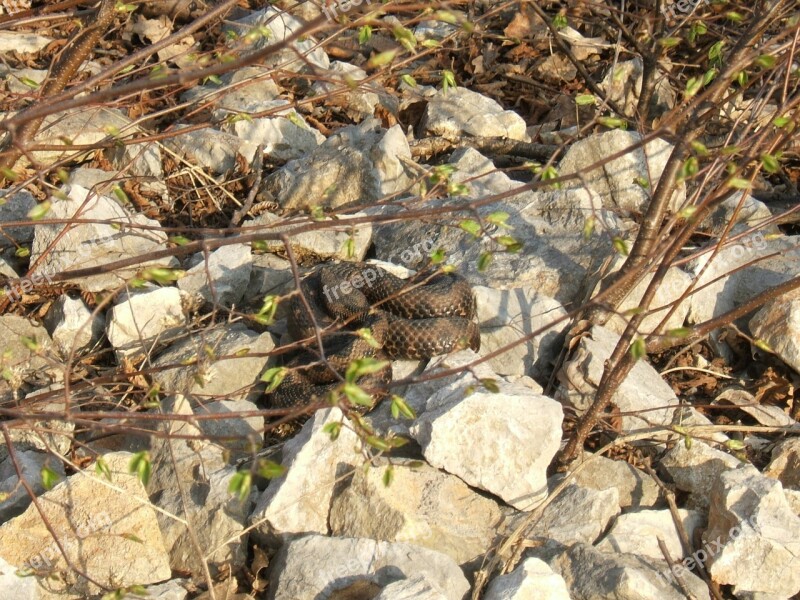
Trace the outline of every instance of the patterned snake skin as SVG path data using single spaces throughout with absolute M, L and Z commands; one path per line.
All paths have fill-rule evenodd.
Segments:
M 423 359 L 465 348 L 480 350 L 479 328 L 475 320 L 475 300 L 471 289 L 465 279 L 455 274 L 421 272 L 409 281 L 399 278 L 376 266 L 362 263 L 342 263 L 321 267 L 301 282 L 301 291 L 311 309 L 313 321 L 300 295 L 293 297 L 289 310 L 289 332 L 294 340 L 310 339 L 309 348 L 316 348 L 314 320 L 322 334 L 324 351 L 329 364 L 341 377 L 352 360 L 365 357 Z M 286 364 L 290 368 L 282 383 L 271 395 L 271 407 L 276 408 L 300 408 L 323 399 L 342 382 L 310 349 Z M 358 383 L 362 388 L 371 390 L 382 388 L 391 380 L 391 365 L 379 373 L 361 378 Z M 357 335 L 354 330 L 369 327 L 373 343 Z M 380 399 L 377 393 L 372 401 Z

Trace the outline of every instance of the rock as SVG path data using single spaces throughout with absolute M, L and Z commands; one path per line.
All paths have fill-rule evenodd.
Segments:
M 449 600 L 462 600 L 469 589 L 469 585 L 457 565 L 446 555 L 424 548 L 404 543 L 392 543 L 367 539 L 341 538 L 332 538 L 311 534 L 290 540 L 285 543 L 272 561 L 269 593 L 267 599 L 272 600 L 327 600 L 336 590 L 344 588 L 358 580 L 365 580 L 383 586 L 414 576 L 422 576 L 441 594 Z
M 553 299 L 526 289 L 498 290 L 481 286 L 473 287 L 476 298 L 478 316 L 481 332 L 481 353 L 485 355 L 506 346 L 535 331 L 543 329 L 566 314 L 560 303 Z M 489 364 L 498 375 L 526 375 L 542 376 L 547 374 L 560 349 L 560 335 L 568 321 L 562 321 L 523 344 L 519 344 L 501 355 L 489 360 Z
M 52 413 L 52 418 L 33 422 L 30 427 L 10 429 L 9 434 L 14 444 L 16 449 L 33 449 L 59 455 L 66 456 L 72 447 L 75 427 L 75 422 L 64 419 L 65 403 L 62 385 L 58 384 L 39 389 L 26 395 L 24 402 L 26 407 L 30 410 L 42 413 L 46 415 Z M 1 446 L 4 455 L 6 446 Z
M 157 230 L 161 224 L 138 214 L 131 216 L 115 201 L 105 196 L 91 195 L 88 190 L 74 184 L 67 188 L 67 198 L 53 199 L 47 219 L 62 219 L 69 221 L 73 219 L 90 220 L 95 222 L 71 225 L 61 237 L 66 225 L 41 223 L 36 226 L 30 261 L 35 262 L 46 253 L 36 273 L 45 276 L 65 271 L 104 265 L 115 261 L 143 255 L 162 249 L 167 240 L 166 234 Z M 80 279 L 76 282 L 85 290 L 94 292 L 117 288 L 143 268 L 156 265 L 169 267 L 177 265 L 177 260 L 172 258 L 145 262 L 132 267 L 118 269 L 113 272 Z M 113 226 L 110 222 L 117 223 L 126 227 Z
M 41 590 L 37 587 L 37 583 L 33 578 L 25 577 L 20 577 L 17 573 L 18 569 L 14 566 L 7 563 L 4 559 L 0 558 L 0 596 L 17 600 L 39 600 L 42 596 Z
M 373 600 L 446 600 L 447 597 L 438 590 L 435 585 L 422 575 L 414 575 L 409 578 L 400 580 L 386 585 Z
M 232 113 L 249 112 L 256 106 L 275 100 L 279 97 L 280 91 L 273 79 L 274 70 L 258 65 L 250 65 L 220 76 L 221 84 L 209 82 L 205 85 L 192 87 L 181 94 L 181 101 L 189 103 L 203 102 L 214 108 L 227 110 Z
M 222 400 L 224 401 L 202 403 L 195 408 L 195 414 L 209 414 L 226 415 L 225 418 L 211 420 L 201 419 L 198 423 L 203 433 L 211 438 L 232 438 L 217 442 L 233 454 L 231 458 L 235 459 L 247 457 L 260 450 L 263 444 L 264 433 L 264 418 L 260 416 L 240 417 L 236 413 L 256 412 L 260 409 L 255 403 L 244 400 Z
M 414 27 L 413 32 L 416 39 L 421 42 L 428 40 L 441 40 L 459 31 L 457 26 L 447 22 L 438 20 L 424 20 Z M 457 14 L 461 19 L 465 19 L 463 13 L 450 12 Z
M 689 450 L 683 442 L 679 442 L 660 460 L 660 467 L 666 471 L 674 482 L 677 488 L 692 493 L 694 504 L 699 507 L 708 506 L 710 499 L 709 495 L 714 484 L 724 472 L 736 468 L 741 464 L 739 460 L 698 440 L 693 440 Z
M 252 164 L 258 145 L 242 139 L 232 134 L 208 128 L 178 133 L 169 139 L 167 143 L 177 154 L 187 157 L 192 162 L 216 175 L 222 175 L 232 170 L 237 164 L 237 159 L 240 155 L 247 164 Z M 177 126 L 178 131 L 189 126 Z
M 644 213 L 674 146 L 661 139 L 655 139 L 644 146 L 630 151 L 598 168 L 588 170 L 599 158 L 614 155 L 631 147 L 640 142 L 642 137 L 639 133 L 620 130 L 612 130 L 603 133 L 595 134 L 572 145 L 558 165 L 558 171 L 561 176 L 578 173 L 589 188 L 598 194 L 603 207 L 610 209 L 616 208 L 635 214 Z M 679 185 L 669 202 L 670 211 L 675 212 L 685 200 L 685 185 Z M 648 185 L 644 187 L 636 181 L 644 181 Z
M 591 460 L 591 464 L 581 470 L 574 475 L 574 483 L 580 486 L 597 490 L 616 489 L 619 494 L 620 508 L 639 508 L 656 506 L 661 500 L 659 487 L 649 476 L 623 460 L 614 460 L 601 456 L 585 453 L 570 466 L 574 469 L 584 461 Z
M 233 244 L 223 246 L 209 254 L 207 261 L 201 253 L 198 258 L 200 262 L 187 271 L 186 275 L 178 280 L 177 284 L 179 289 L 193 296 L 200 298 L 208 304 L 230 308 L 240 302 L 249 283 L 252 270 L 252 256 L 250 246 L 246 244 Z
M 795 437 L 783 441 L 773 449 L 770 462 L 764 471 L 764 475 L 777 479 L 783 484 L 784 488 L 790 488 L 796 490 L 800 490 L 800 438 Z
M 783 597 L 790 597 L 800 592 L 800 518 L 790 508 L 780 482 L 763 476 L 752 465 L 744 465 L 736 469 L 722 473 L 713 486 L 709 514 L 709 525 L 703 537 L 709 549 L 708 570 L 713 580 L 723 585 L 732 585 L 734 594 L 749 593 L 774 594 Z
M 36 93 L 38 86 L 47 78 L 48 70 L 44 69 L 22 68 L 20 69 L 12 69 L 5 73 L 0 70 L 0 73 L 5 81 L 6 87 L 9 93 L 22 96 L 32 95 Z M 37 85 L 37 87 L 31 86 L 30 81 Z
M 285 475 L 271 481 L 265 492 L 261 495 L 251 516 L 251 523 L 270 545 L 287 535 L 313 532 L 327 534 L 329 530 L 328 515 L 336 483 L 343 476 L 363 461 L 358 451 L 359 440 L 354 431 L 346 426 L 341 427 L 339 437 L 334 441 L 323 429 L 327 424 L 340 422 L 344 416 L 337 407 L 318 411 L 303 426 L 300 432 L 284 445 L 282 465 L 287 469 Z
M 367 74 L 364 70 L 352 64 L 333 60 L 328 71 L 320 76 L 324 78 L 317 81 L 311 86 L 311 93 L 315 96 L 334 94 L 325 103 L 326 107 L 335 106 L 342 106 L 350 117 L 357 122 L 369 117 L 373 116 L 376 106 L 380 103 L 380 96 L 386 96 L 381 87 L 371 83 L 359 86 L 358 82 L 366 78 Z
M 609 69 L 600 87 L 606 92 L 608 100 L 616 103 L 628 115 L 636 114 L 642 87 L 643 77 L 643 63 L 639 57 L 613 65 L 613 69 Z M 656 77 L 655 86 L 650 103 L 650 117 L 657 117 L 675 106 L 676 95 L 672 88 L 666 75 L 660 71 Z
M 235 32 L 244 42 L 249 52 L 256 52 L 268 46 L 284 41 L 303 26 L 303 22 L 285 12 L 272 7 L 268 7 L 262 10 L 253 12 L 243 18 L 226 23 L 225 30 Z M 313 38 L 306 36 L 299 41 L 292 42 L 288 47 L 264 58 L 261 63 L 268 67 L 273 68 L 279 65 L 282 70 L 297 71 L 304 70 L 308 62 L 310 68 L 328 69 L 330 62 L 327 55 Z M 262 28 L 268 31 L 264 35 L 258 33 Z M 302 61 L 298 56 L 303 56 Z
M 163 584 L 146 586 L 144 590 L 147 594 L 145 597 L 149 600 L 184 600 L 188 596 L 188 592 L 184 585 L 187 582 L 184 580 L 172 580 Z M 141 600 L 142 596 L 129 592 L 124 595 L 121 600 Z
M 134 585 L 144 585 L 166 580 L 171 576 L 168 559 L 153 508 L 149 504 L 143 487 L 137 476 L 129 473 L 130 453 L 115 453 L 102 456 L 111 476 L 111 488 L 103 476 L 96 476 L 94 466 L 70 477 L 39 497 L 39 505 L 71 561 L 95 581 L 112 589 Z M 31 577 L 50 592 L 59 590 L 85 597 L 101 593 L 101 589 L 69 569 L 36 506 L 29 506 L 24 513 L 0 526 L 0 557 L 19 568 L 28 567 L 45 571 L 56 570 L 63 572 L 62 579 Z
M 360 223 L 354 226 L 347 226 L 347 218 L 339 218 L 328 221 L 333 227 L 322 229 L 316 229 L 287 237 L 297 260 L 301 262 L 316 262 L 322 259 L 335 259 L 353 261 L 362 260 L 370 246 L 373 231 L 371 223 Z M 286 220 L 272 213 L 265 213 L 244 223 L 245 227 L 269 227 L 276 233 L 292 229 L 293 225 L 280 225 Z M 264 247 L 267 251 L 285 253 L 285 248 L 282 240 L 267 240 Z M 363 213 L 355 213 L 348 218 L 364 217 Z
M 572 484 L 564 489 L 544 510 L 527 538 L 535 540 L 552 540 L 567 545 L 578 541 L 592 544 L 596 542 L 611 522 L 619 513 L 619 495 L 616 489 L 596 490 Z
M 23 247 L 32 241 L 34 233 L 34 225 L 5 227 L 4 222 L 29 220 L 28 213 L 38 204 L 31 193 L 25 190 L 21 190 L 12 195 L 8 195 L 8 190 L 0 190 L 0 227 L 0 248 L 12 247 L 16 244 Z
M 665 560 L 658 543 L 659 538 L 664 541 L 672 560 L 679 563 L 684 555 L 684 550 L 672 516 L 669 510 L 638 510 L 618 516 L 609 532 L 596 547 L 600 552 L 630 554 L 657 560 Z M 677 509 L 689 540 L 693 539 L 694 532 L 705 525 L 705 518 L 702 512 Z
M 586 212 L 574 207 L 565 212 L 559 207 L 592 205 L 592 198 L 587 190 L 572 190 L 538 194 L 528 191 L 512 194 L 521 184 L 498 171 L 490 160 L 471 148 L 455 150 L 449 163 L 457 169 L 450 181 L 466 186 L 466 193 L 457 200 L 449 197 L 440 204 L 430 204 L 431 208 L 445 207 L 449 209 L 461 202 L 484 201 L 487 197 L 504 194 L 509 197 L 477 209 L 481 217 L 488 218 L 492 213 L 503 212 L 509 215 L 507 224 L 513 228 L 510 232 L 522 246 L 519 252 L 498 252 L 496 243 L 485 238 L 477 239 L 448 221 L 425 223 L 416 220 L 377 226 L 374 240 L 377 258 L 387 260 L 406 252 L 409 247 L 422 246 L 445 251 L 449 261 L 474 285 L 482 285 L 501 290 L 518 288 L 535 290 L 540 294 L 554 298 L 565 305 L 585 298 L 589 278 L 614 251 L 608 235 L 594 235 L 587 241 L 583 233 Z M 492 253 L 492 263 L 483 271 L 478 268 L 479 257 L 486 252 Z M 384 206 L 373 209 L 377 214 L 385 215 L 388 209 Z M 489 231 L 497 232 L 496 228 L 489 226 Z M 406 264 L 414 269 L 417 264 Z
M 800 329 L 800 293 L 796 290 L 768 302 L 763 306 L 750 321 L 749 326 L 753 336 L 765 342 L 785 363 L 796 371 L 800 372 L 800 347 L 797 340 Z
M 651 302 L 647 314 L 639 325 L 637 331 L 642 334 L 652 333 L 655 329 L 673 308 L 673 304 L 679 300 L 692 283 L 693 277 L 679 268 L 675 267 L 668 270 Z M 641 299 L 652 280 L 652 276 L 648 276 L 634 286 L 615 312 L 604 326 L 609 329 L 621 335 L 626 329 L 630 317 L 625 317 L 626 312 L 639 308 Z M 690 308 L 690 301 L 687 297 L 672 313 L 665 325 L 658 332 L 664 333 L 672 329 L 682 328 Z M 618 263 L 620 267 L 625 260 L 619 260 Z
M 20 54 L 34 54 L 39 52 L 55 40 L 52 38 L 32 33 L 24 32 L 0 31 L 0 52 L 7 55 L 11 52 L 16 52 Z
M 527 558 L 510 573 L 496 577 L 490 583 L 483 596 L 484 600 L 525 600 L 529 598 L 536 598 L 536 600 L 570 600 L 570 595 L 563 578 L 552 570 L 545 562 L 536 558 Z
M 565 551 L 550 563 L 551 567 L 564 578 L 573 600 L 586 600 L 598 598 L 613 598 L 617 600 L 641 600 L 658 598 L 660 600 L 686 600 L 685 596 L 675 581 L 675 577 L 666 566 L 658 566 L 646 558 L 628 554 L 607 554 L 582 543 L 577 543 Z M 688 590 L 699 600 L 709 600 L 709 593 L 705 582 L 686 569 L 680 577 Z
M 247 399 L 254 402 L 263 392 L 257 385 L 262 372 L 274 362 L 268 354 L 275 348 L 275 341 L 270 333 L 258 333 L 249 329 L 242 322 L 228 325 L 221 325 L 205 331 L 198 332 L 187 338 L 173 344 L 159 355 L 153 362 L 153 381 L 159 385 L 162 392 L 168 394 L 180 393 L 202 400 L 207 398 L 233 400 Z
M 759 423 L 766 426 L 794 428 L 800 432 L 800 425 L 778 406 L 763 404 L 759 404 L 754 395 L 743 389 L 729 388 L 717 395 L 712 404 L 729 403 L 739 407 L 742 411 L 751 416 Z M 779 328 L 786 329 L 787 324 L 781 323 Z
M 314 150 L 301 158 L 290 161 L 282 168 L 265 178 L 262 194 L 269 198 L 274 198 L 285 211 L 307 210 L 317 206 L 332 209 L 358 204 L 368 204 L 389 195 L 407 190 L 415 179 L 402 160 L 412 161 L 411 153 L 407 140 L 399 125 L 384 131 L 376 119 L 368 119 L 358 125 L 340 129 Z
M 163 287 L 130 294 L 111 309 L 108 316 L 107 337 L 119 357 L 125 356 L 131 360 L 150 355 L 158 343 L 163 344 L 183 331 L 188 322 L 188 317 L 186 313 L 184 296 L 179 289 L 171 287 Z
M 47 358 L 48 354 L 52 352 L 53 344 L 45 328 L 34 324 L 22 317 L 15 315 L 2 315 L 0 319 L 0 337 L 3 341 L 2 357 L 0 363 L 7 372 L 3 377 L 13 389 L 17 389 L 24 383 L 29 383 L 40 386 L 47 385 L 63 378 L 63 371 L 57 367 L 53 366 Z M 30 341 L 35 341 L 39 348 L 38 352 L 29 345 Z
M 0 522 L 5 522 L 21 513 L 27 508 L 31 501 L 28 493 L 20 483 L 16 469 L 4 446 L 3 451 L 5 457 L 0 464 L 0 497 L 4 498 L 0 504 Z M 16 460 L 24 478 L 37 496 L 41 495 L 45 491 L 41 474 L 42 468 L 46 466 L 57 475 L 59 479 L 63 479 L 65 475 L 63 463 L 54 459 L 46 453 L 33 450 L 21 450 L 15 446 L 16 454 Z M 0 583 L 0 591 L 3 589 Z
M 152 476 L 147 488 L 148 494 L 155 505 L 167 512 L 157 514 L 172 569 L 178 571 L 189 571 L 197 581 L 205 579 L 201 560 L 206 561 L 213 577 L 230 569 L 236 570 L 244 565 L 247 551 L 246 521 L 251 504 L 250 499 L 241 500 L 229 491 L 229 485 L 237 470 L 223 461 L 224 444 L 220 446 L 196 439 L 205 433 L 190 421 L 176 420 L 159 423 L 159 430 L 166 435 L 152 438 L 151 446 Z M 185 415 L 194 414 L 188 402 L 182 395 L 165 401 L 164 412 Z M 171 515 L 187 521 L 192 528 L 197 543 L 205 555 L 198 557 L 196 545 L 186 526 Z M 189 436 L 195 439 L 178 439 L 180 436 Z
M 308 125 L 287 100 L 278 99 L 258 103 L 252 102 L 246 107 L 230 113 L 233 116 L 244 113 L 253 113 L 271 110 L 270 116 L 238 119 L 230 119 L 229 124 L 223 126 L 223 130 L 231 132 L 243 140 L 262 147 L 265 155 L 272 161 L 286 161 L 298 158 L 313 150 L 326 139 L 323 135 Z M 225 111 L 220 109 L 218 118 L 223 119 Z
M 703 221 L 700 226 L 716 235 L 722 234 L 736 214 L 734 225 L 742 223 L 748 227 L 757 227 L 772 217 L 772 213 L 766 205 L 749 195 L 742 201 L 745 192 L 740 192 L 735 193 L 717 205 Z
M 102 313 L 95 314 L 80 298 L 72 298 L 66 294 L 62 294 L 51 306 L 44 319 L 44 323 L 50 334 L 55 346 L 61 357 L 79 356 L 97 344 L 102 337 L 105 327 L 105 320 Z
M 420 443 L 426 460 L 432 465 L 458 476 L 468 484 L 493 493 L 519 510 L 530 510 L 546 493 L 546 469 L 559 447 L 563 412 L 558 403 L 519 384 L 509 384 L 502 381 L 498 382 L 499 392 L 494 394 L 481 388 L 464 398 L 464 386 L 454 394 L 450 392 L 447 397 L 449 402 L 422 414 L 411 428 L 411 435 Z M 463 452 L 466 447 L 473 448 L 470 453 Z
M 498 137 L 524 141 L 528 141 L 525 120 L 514 112 L 505 110 L 495 101 L 481 94 L 462 87 L 446 90 L 442 90 L 430 99 L 420 125 L 421 131 L 428 135 L 441 136 L 452 140 L 461 136 Z
M 656 424 L 668 425 L 672 422 L 674 406 L 679 404 L 674 392 L 654 368 L 644 361 L 639 360 L 611 398 L 621 413 L 621 431 L 628 433 L 649 428 Z M 618 339 L 617 335 L 600 326 L 594 326 L 587 335 L 582 336 L 574 349 L 572 356 L 564 365 L 558 375 L 561 384 L 556 393 L 556 399 L 582 413 L 591 405 L 607 361 L 611 355 Z M 640 418 L 638 414 L 644 415 L 647 420 Z
M 382 463 L 367 470 L 356 470 L 348 487 L 335 497 L 331 506 L 330 523 L 333 536 L 404 542 L 428 548 L 446 554 L 462 565 L 482 556 L 489 550 L 497 534 L 502 515 L 497 504 L 473 491 L 457 477 L 438 471 L 423 463 L 419 468 L 393 459 L 391 484 L 386 486 L 383 479 L 388 463 Z
M 761 231 L 741 237 L 723 247 L 709 263 L 712 253 L 708 252 L 691 261 L 686 267 L 688 272 L 697 279 L 696 289 L 703 288 L 692 295 L 688 323 L 697 323 L 712 319 L 744 303 L 761 292 L 789 280 L 800 271 L 800 248 L 797 236 L 764 236 Z M 738 236 L 738 229 L 731 233 Z M 733 273 L 731 272 L 744 266 L 744 268 Z
M 265 295 L 280 295 L 290 292 L 294 289 L 294 280 L 289 261 L 283 258 L 270 253 L 252 255 L 252 267 L 250 280 L 244 296 L 246 307 L 255 310 L 260 309 Z

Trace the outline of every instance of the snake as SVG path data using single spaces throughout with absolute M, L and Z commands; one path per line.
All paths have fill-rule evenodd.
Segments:
M 470 285 L 462 276 L 444 269 L 424 269 L 408 279 L 403 279 L 376 265 L 365 263 L 343 262 L 319 267 L 300 282 L 299 293 L 292 296 L 288 310 L 288 333 L 295 342 L 306 340 L 306 348 L 287 363 L 282 381 L 270 395 L 271 408 L 298 409 L 323 401 L 342 384 L 348 367 L 354 360 L 369 358 L 387 362 L 384 367 L 359 379 L 357 385 L 373 391 L 371 407 L 381 399 L 392 376 L 390 359 L 425 359 L 467 348 L 478 351 L 480 347 L 480 332 L 476 317 L 476 301 Z M 319 353 L 318 332 L 322 343 L 323 353 Z

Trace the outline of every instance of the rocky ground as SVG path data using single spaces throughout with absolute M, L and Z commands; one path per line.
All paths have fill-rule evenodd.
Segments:
M 686 103 L 680 60 L 706 58 L 709 48 L 677 55 L 651 88 L 649 120 L 622 127 L 610 115 L 637 115 L 647 63 L 614 37 L 619 17 L 642 39 L 656 13 L 648 2 L 634 3 L 629 15 L 581 4 L 541 3 L 554 32 L 527 2 L 455 2 L 427 11 L 401 2 L 382 6 L 367 1 L 317 6 L 313 2 L 117 3 L 114 24 L 62 94 L 43 94 L 49 67 L 92 5 L 69 1 L 0 18 L 0 123 L 10 155 L 14 118 L 47 103 L 73 102 L 46 116 L 22 156 L 0 169 L 0 270 L 6 285 L 1 299 L 0 598 L 474 599 L 701 599 L 774 600 L 800 597 L 800 406 L 798 399 L 800 296 L 792 289 L 727 320 L 723 317 L 778 285 L 791 285 L 800 271 L 800 245 L 790 200 L 797 202 L 798 152 L 791 139 L 782 150 L 780 172 L 765 168 L 744 190 L 729 189 L 661 276 L 653 302 L 640 309 L 657 262 L 605 320 L 588 319 L 580 309 L 627 260 L 663 175 L 681 140 L 658 127 Z M 270 408 L 266 388 L 286 353 L 285 307 L 300 278 L 324 260 L 372 261 L 403 276 L 434 257 L 454 266 L 474 286 L 482 348 L 420 362 L 396 361 L 390 398 L 361 418 L 344 402 L 318 410 L 290 436 L 279 426 L 288 417 Z M 715 318 L 722 321 L 698 339 L 642 356 L 614 392 L 574 462 L 558 458 L 590 408 L 629 323 L 641 313 L 636 337 L 649 344 L 690 335 Z M 797 59 L 786 64 L 784 96 L 767 94 L 756 110 L 751 95 L 731 93 L 698 139 L 724 157 L 718 137 L 744 127 L 758 134 L 782 115 L 797 121 Z M 683 173 L 667 197 L 665 223 L 677 230 L 709 196 L 715 168 L 710 158 L 697 177 Z M 722 39 L 732 34 L 714 6 L 699 7 Z M 228 62 L 236 68 L 200 78 L 182 75 Z M 577 65 L 590 72 L 597 89 L 588 89 Z M 688 24 L 674 36 L 699 35 Z

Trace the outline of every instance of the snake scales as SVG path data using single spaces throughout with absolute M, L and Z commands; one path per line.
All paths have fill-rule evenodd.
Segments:
M 348 365 L 355 359 L 369 357 L 378 359 L 393 358 L 423 359 L 468 347 L 477 351 L 480 346 L 479 328 L 475 320 L 475 300 L 468 282 L 456 273 L 422 272 L 407 280 L 399 278 L 377 266 L 363 263 L 341 263 L 321 267 L 301 282 L 300 291 L 303 297 L 296 295 L 290 303 L 288 321 L 290 334 L 294 340 L 311 339 L 307 347 L 319 349 L 315 342 L 315 323 L 321 332 L 327 365 L 320 361 L 318 352 L 305 351 L 290 361 L 283 381 L 271 395 L 271 405 L 275 408 L 300 408 L 325 399 L 341 382 Z M 384 388 L 391 379 L 391 365 L 378 373 L 360 378 L 358 384 L 367 389 Z M 361 328 L 369 328 L 371 340 L 355 333 Z M 373 401 L 380 399 L 378 394 L 373 396 Z

